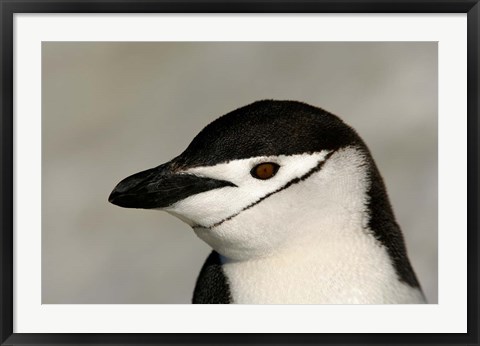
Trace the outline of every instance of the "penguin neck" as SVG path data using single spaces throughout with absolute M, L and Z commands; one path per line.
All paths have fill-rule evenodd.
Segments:
M 370 214 L 368 209 L 369 185 L 366 180 L 346 181 L 341 184 L 332 177 L 329 189 L 332 195 L 321 194 L 323 198 L 313 199 L 313 190 L 308 202 L 302 209 L 305 217 L 292 219 L 286 210 L 282 224 L 276 231 L 292 234 L 278 246 L 264 251 L 256 251 L 253 256 L 246 258 L 235 258 L 238 252 L 233 252 L 233 256 L 228 256 L 230 248 L 221 258 L 223 270 L 228 280 L 233 302 L 251 304 L 333 304 L 337 303 L 350 304 L 421 303 L 425 302 L 422 292 L 417 286 L 409 284 L 399 276 L 388 247 L 376 238 L 376 234 L 370 228 Z M 261 233 L 264 229 L 257 229 L 257 233 Z M 325 181 L 319 174 L 318 179 Z
M 323 229 L 316 233 L 313 230 L 297 241 L 267 256 L 246 260 L 235 261 L 225 257 L 221 258 L 223 270 L 228 280 L 233 302 L 251 304 L 333 304 L 337 303 L 350 304 L 418 303 L 423 303 L 424 299 L 420 291 L 399 281 L 386 250 L 372 236 L 351 225 L 341 229 L 332 227 Z

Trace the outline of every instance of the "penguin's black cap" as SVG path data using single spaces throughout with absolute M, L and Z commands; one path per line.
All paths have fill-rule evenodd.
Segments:
M 236 187 L 231 182 L 181 173 L 186 169 L 199 166 L 209 166 L 234 160 L 260 156 L 288 155 L 318 152 L 322 150 L 335 150 L 348 145 L 361 144 L 361 140 L 354 130 L 334 115 L 324 110 L 296 101 L 283 101 L 266 100 L 256 102 L 233 111 L 212 122 L 199 133 L 183 153 L 169 162 L 154 168 L 127 177 L 118 184 L 109 196 L 109 201 L 119 206 L 130 208 L 164 208 L 192 195 L 223 187 Z
M 259 156 L 291 155 L 296 154 L 317 152 L 323 150 L 334 150 L 349 145 L 363 143 L 355 131 L 336 116 L 320 108 L 296 101 L 262 100 L 237 109 L 217 119 L 204 128 L 193 140 L 186 150 L 173 161 L 179 169 L 189 167 L 213 165 L 233 160 Z

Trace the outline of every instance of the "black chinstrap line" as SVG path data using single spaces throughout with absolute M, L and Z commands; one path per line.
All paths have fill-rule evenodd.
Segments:
M 321 170 L 324 165 L 329 158 L 336 152 L 331 150 L 325 157 L 323 161 L 321 161 L 314 167 L 302 176 L 295 178 L 291 180 L 281 187 L 274 191 L 267 194 L 256 201 L 250 204 L 242 209 L 236 213 L 210 226 L 195 225 L 191 228 L 201 228 L 210 229 L 219 226 L 225 222 L 230 220 L 237 216 L 241 213 L 257 205 L 263 201 L 271 196 L 288 188 L 291 186 L 307 179 L 315 173 Z

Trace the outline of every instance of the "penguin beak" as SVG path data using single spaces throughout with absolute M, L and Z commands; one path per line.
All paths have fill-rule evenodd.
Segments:
M 109 202 L 118 206 L 128 208 L 140 208 L 144 209 L 163 208 L 167 207 L 190 196 L 203 192 L 219 188 L 236 185 L 227 181 L 195 176 L 195 175 L 183 173 L 175 173 L 170 169 L 171 165 L 168 163 L 158 167 L 137 173 L 124 179 L 114 188 L 109 197 Z

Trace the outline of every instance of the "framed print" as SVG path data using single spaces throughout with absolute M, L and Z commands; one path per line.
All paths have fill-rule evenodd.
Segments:
M 2 303 L 1 344 L 268 344 L 478 344 L 478 22 L 478 1 L 420 2 L 355 1 L 321 2 L 134 2 L 2 1 L 2 215 Z

